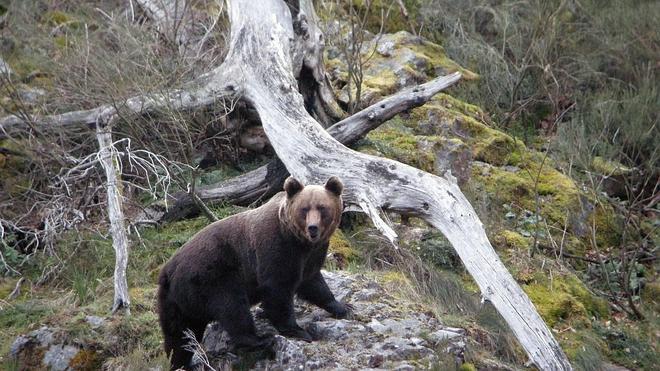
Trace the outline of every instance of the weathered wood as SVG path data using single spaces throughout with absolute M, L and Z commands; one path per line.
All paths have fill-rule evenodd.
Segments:
M 30 122 L 38 127 L 40 132 L 59 131 L 73 127 L 86 126 L 90 129 L 95 129 L 97 122 L 112 125 L 112 121 L 127 114 L 138 115 L 153 113 L 166 109 L 186 111 L 211 106 L 222 100 L 223 97 L 231 97 L 237 94 L 235 87 L 224 83 L 222 79 L 216 78 L 215 70 L 198 77 L 196 80 L 177 90 L 162 94 L 149 94 L 132 97 L 120 103 L 103 105 L 93 109 L 76 111 L 47 116 L 35 115 L 26 117 L 10 115 L 0 119 L 0 140 L 4 139 L 13 132 L 29 130 L 30 126 L 25 123 Z
M 529 299 L 502 264 L 487 238 L 481 222 L 450 174 L 442 178 L 398 162 L 353 151 L 333 139 L 305 110 L 303 98 L 295 88 L 297 84 L 292 73 L 292 57 L 289 52 L 296 49 L 289 44 L 294 39 L 291 15 L 285 4 L 278 0 L 254 1 L 231 1 L 229 6 L 232 38 L 230 51 L 223 67 L 242 78 L 243 97 L 257 109 L 272 146 L 291 174 L 306 183 L 321 183 L 333 175 L 340 175 L 345 185 L 345 201 L 366 211 L 379 229 L 394 242 L 396 235 L 382 216 L 382 209 L 420 216 L 444 233 L 479 286 L 485 299 L 490 301 L 505 319 L 532 360 L 540 368 L 546 370 L 567 370 L 572 369 L 565 355 Z
M 339 106 L 325 69 L 323 53 L 325 48 L 325 38 L 319 27 L 317 15 L 311 2 L 301 2 L 297 0 L 286 0 L 294 18 L 293 25 L 295 40 L 291 45 L 296 50 L 291 50 L 291 54 L 294 59 L 292 67 L 294 75 L 298 82 L 298 89 L 304 98 L 307 111 L 326 128 L 343 117 L 343 112 Z
M 402 112 L 422 105 L 438 93 L 457 82 L 460 78 L 460 74 L 455 73 L 450 75 L 437 78 L 423 84 L 403 90 L 333 125 L 327 129 L 329 134 L 341 143 L 348 146 L 352 144 L 383 123 Z M 201 187 L 196 191 L 199 197 L 203 202 L 210 203 L 226 202 L 238 205 L 248 205 L 260 199 L 265 200 L 281 189 L 285 179 L 289 174 L 279 160 L 275 160 L 269 164 L 228 180 Z M 172 196 L 173 204 L 162 217 L 162 221 L 168 222 L 197 215 L 199 210 L 188 192 L 179 192 Z
M 113 146 L 112 135 L 109 127 L 97 123 L 96 135 L 99 146 L 98 158 L 106 174 L 106 185 L 108 212 L 108 216 L 110 223 L 110 231 L 115 252 L 114 285 L 114 297 L 111 311 L 114 313 L 121 309 L 125 309 L 127 313 L 130 313 L 130 301 L 126 273 L 128 258 L 128 239 L 126 227 L 124 221 L 125 220 L 122 208 L 121 183 L 120 171 L 118 167 L 118 158 Z

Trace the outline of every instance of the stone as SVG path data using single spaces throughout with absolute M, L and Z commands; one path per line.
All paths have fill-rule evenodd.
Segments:
M 385 57 L 391 57 L 393 53 L 395 44 L 394 42 L 390 40 L 386 40 L 386 41 L 379 43 L 376 50 L 378 53 Z
M 99 316 L 87 315 L 85 318 L 86 322 L 93 328 L 98 328 L 104 325 L 105 323 L 105 319 Z
M 44 355 L 43 363 L 47 366 L 53 371 L 63 371 L 68 369 L 70 362 L 79 351 L 79 348 L 69 345 L 56 344 L 58 345 L 52 345 Z
M 289 365 L 298 366 L 302 369 L 305 364 L 307 359 L 301 347 L 293 341 L 291 341 L 284 337 L 276 334 L 275 339 L 275 345 L 276 357 L 275 361 L 279 367 Z
M 460 354 L 466 345 L 460 343 L 462 330 L 444 326 L 433 316 L 419 312 L 419 304 L 402 299 L 393 300 L 379 283 L 364 276 L 338 271 L 323 271 L 326 280 L 338 299 L 355 305 L 356 319 L 334 319 L 318 308 L 302 301 L 296 301 L 295 308 L 299 325 L 308 330 L 316 341 L 310 343 L 277 335 L 275 330 L 256 307 L 253 311 L 259 335 L 275 334 L 274 345 L 275 356 L 270 359 L 264 357 L 251 368 L 258 370 L 312 370 L 393 369 L 408 370 L 423 364 L 431 364 L 439 358 L 435 352 Z M 205 333 L 203 344 L 212 364 L 222 368 L 240 364 L 240 358 L 228 361 L 226 351 L 224 358 L 211 358 L 212 354 L 231 348 L 228 339 L 223 339 L 219 326 L 210 326 Z M 447 340 L 447 346 L 437 350 L 434 338 Z M 432 334 L 429 338 L 421 337 L 421 333 Z M 212 342 L 209 333 L 214 333 Z
M 372 288 L 369 288 L 361 290 L 354 295 L 355 300 L 362 301 L 372 301 L 380 297 L 378 290 Z
M 409 359 L 420 359 L 432 355 L 434 351 L 424 346 L 416 344 L 408 339 L 406 339 L 399 337 L 390 337 L 375 346 L 386 360 L 397 361 Z
M 445 329 L 441 329 L 430 333 L 428 337 L 430 341 L 436 344 L 441 342 L 455 338 L 461 336 L 462 334 L 458 332 L 452 331 Z
M 12 358 L 17 358 L 22 349 L 28 344 L 30 340 L 28 336 L 22 335 L 15 339 L 10 348 L 10 353 L 9 353 Z
M 25 104 L 30 105 L 35 105 L 46 95 L 46 91 L 42 89 L 38 88 L 27 87 L 23 87 L 18 93 L 20 98 Z
M 376 319 L 372 319 L 370 323 L 366 326 L 369 328 L 373 331 L 379 333 L 383 333 L 389 330 L 389 327 L 384 325 L 379 321 Z
M 10 68 L 9 64 L 4 61 L 4 60 L 0 58 L 0 74 L 11 75 L 14 73 L 12 69 Z

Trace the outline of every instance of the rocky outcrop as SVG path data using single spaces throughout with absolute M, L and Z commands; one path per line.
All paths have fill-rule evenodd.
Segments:
M 322 310 L 302 302 L 296 303 L 298 323 L 310 332 L 316 340 L 312 343 L 280 337 L 265 320 L 261 319 L 259 309 L 254 310 L 261 333 L 275 335 L 275 354 L 273 359 L 259 361 L 252 365 L 255 369 L 284 370 L 317 369 L 385 369 L 408 370 L 450 364 L 462 364 L 465 344 L 464 330 L 443 326 L 437 318 L 420 304 L 392 296 L 378 282 L 363 275 L 353 275 L 339 271 L 324 273 L 326 280 L 338 299 L 353 304 L 356 312 L 352 319 L 339 320 L 332 318 Z M 230 363 L 242 362 L 232 351 L 226 335 L 218 325 L 210 325 L 205 333 L 203 344 L 211 364 L 217 369 L 225 369 Z
M 19 370 L 32 370 L 47 369 L 53 371 L 60 371 L 76 369 L 90 369 L 97 361 L 95 358 L 90 364 L 90 354 L 97 354 L 86 349 L 80 344 L 75 344 L 71 343 L 66 340 L 66 332 L 61 329 L 44 326 L 27 334 L 19 336 L 12 345 L 10 351 L 10 357 L 15 360 Z

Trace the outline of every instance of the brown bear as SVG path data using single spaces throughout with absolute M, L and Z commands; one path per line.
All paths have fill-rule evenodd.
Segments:
M 260 207 L 234 215 L 209 225 L 195 235 L 166 263 L 159 276 L 158 307 L 159 320 L 164 336 L 164 348 L 174 368 L 187 367 L 193 354 L 185 349 L 184 330 L 190 329 L 200 341 L 208 322 L 216 321 L 226 330 L 236 349 L 257 349 L 269 347 L 273 339 L 258 337 L 249 307 L 260 302 L 265 315 L 281 335 L 312 341 L 310 334 L 298 326 L 294 314 L 293 300 L 295 295 L 324 309 L 337 318 L 345 318 L 352 310 L 352 306 L 337 301 L 325 282 L 320 270 L 326 257 L 329 239 L 339 224 L 343 206 L 341 196 L 343 185 L 337 177 L 331 177 L 324 186 L 314 185 L 305 186 L 291 176 L 284 183 L 284 190 Z

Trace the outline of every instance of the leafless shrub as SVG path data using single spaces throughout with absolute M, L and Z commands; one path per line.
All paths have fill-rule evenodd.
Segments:
M 192 363 L 201 365 L 204 370 L 216 371 L 210 364 L 209 359 L 203 346 L 199 342 L 196 338 L 194 332 L 188 329 L 184 331 L 184 337 L 187 341 L 187 344 L 183 348 L 192 353 L 193 353 Z
M 358 6 L 351 0 L 347 3 L 338 0 L 328 5 L 330 14 L 336 12 L 342 16 L 336 17 L 337 23 L 333 33 L 329 27 L 325 32 L 329 41 L 339 49 L 346 64 L 347 72 L 346 89 L 348 96 L 347 111 L 352 114 L 361 108 L 362 87 L 364 79 L 363 68 L 373 56 L 375 52 L 391 7 L 387 11 L 381 10 L 381 15 L 376 15 L 380 20 L 380 28 L 376 35 L 371 50 L 365 50 L 371 38 L 367 25 L 376 9 L 372 1 L 367 1 Z

